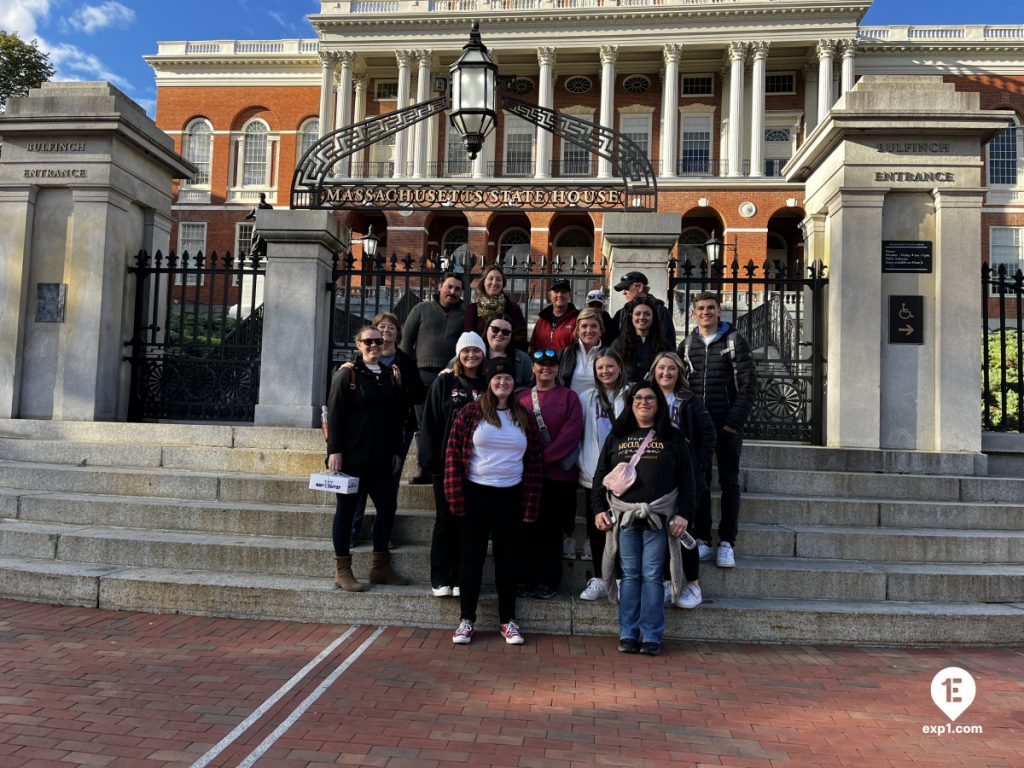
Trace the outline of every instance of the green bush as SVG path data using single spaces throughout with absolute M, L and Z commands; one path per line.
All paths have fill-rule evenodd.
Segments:
M 989 388 L 983 393 L 983 407 L 988 423 L 987 430 L 1000 432 L 1019 431 L 1021 427 L 1021 381 L 1018 359 L 1020 347 L 1020 330 L 1008 329 L 1003 333 L 997 330 L 989 331 L 986 340 L 986 354 Z M 1004 414 L 1002 403 L 1002 398 L 1004 390 L 1006 394 L 1006 409 Z M 1005 338 L 1005 350 L 1001 349 Z M 1005 361 L 1005 376 L 1003 366 Z

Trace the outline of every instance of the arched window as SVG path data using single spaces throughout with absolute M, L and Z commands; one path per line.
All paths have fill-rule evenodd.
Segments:
M 1016 185 L 1018 180 L 1018 145 L 1017 141 L 1019 130 L 1018 119 L 1012 118 L 1007 129 L 998 134 L 988 145 L 988 178 L 989 184 L 998 185 Z
M 442 248 L 443 256 L 450 261 L 452 257 L 464 258 L 468 249 L 468 228 L 460 226 L 455 226 L 447 230 L 442 239 Z
M 262 120 L 251 120 L 244 128 L 243 186 L 269 186 L 268 136 L 269 128 Z
M 502 236 L 499 245 L 499 258 L 504 264 L 507 258 L 511 257 L 519 261 L 524 259 L 529 256 L 530 250 L 530 234 L 525 229 L 517 228 L 513 228 L 505 231 Z
M 707 258 L 706 250 L 704 244 L 709 238 L 708 232 L 699 227 L 687 227 L 682 232 L 679 239 L 679 255 L 682 262 L 689 261 L 694 264 L 699 264 Z
M 183 145 L 183 157 L 197 167 L 196 177 L 190 182 L 190 186 L 210 186 L 210 171 L 212 155 L 212 126 L 207 120 L 200 118 L 191 121 L 186 127 Z
M 305 154 L 317 141 L 319 137 L 319 122 L 318 118 L 309 118 L 300 125 L 298 133 L 298 159 L 301 159 Z

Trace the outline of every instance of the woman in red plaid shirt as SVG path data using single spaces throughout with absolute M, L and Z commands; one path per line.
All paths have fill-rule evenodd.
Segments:
M 521 645 L 524 639 L 515 620 L 516 580 L 516 554 L 520 525 L 537 519 L 543 468 L 542 440 L 533 419 L 513 398 L 515 366 L 508 358 L 496 357 L 486 363 L 487 388 L 478 401 L 465 405 L 457 416 L 450 432 L 445 461 L 444 488 L 451 514 L 460 519 L 462 530 L 462 556 L 460 585 L 461 621 L 453 637 L 454 644 L 468 644 L 472 639 L 488 539 L 492 538 L 500 631 L 508 644 Z

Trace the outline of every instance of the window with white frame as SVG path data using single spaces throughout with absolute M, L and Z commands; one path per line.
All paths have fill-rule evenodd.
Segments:
M 685 97 L 702 96 L 713 96 L 713 89 L 714 79 L 712 75 L 684 75 L 682 79 L 681 96 Z
M 445 176 L 467 176 L 471 174 L 473 162 L 469 158 L 461 135 L 455 130 L 449 126 L 446 136 L 445 161 Z
M 681 122 L 681 129 L 680 174 L 685 175 L 698 175 L 703 176 L 712 174 L 711 162 L 712 124 L 712 115 L 684 115 Z
M 243 186 L 269 186 L 269 178 L 270 166 L 268 154 L 269 140 L 268 141 L 269 128 L 267 124 L 260 120 L 254 120 L 247 123 L 243 131 L 244 141 L 243 170 Z
M 234 257 L 234 266 L 236 267 L 247 258 L 250 253 L 255 226 L 253 222 L 238 222 L 236 225 L 236 231 Z M 232 286 L 238 286 L 238 277 L 237 273 L 232 276 Z
M 193 180 L 187 183 L 190 187 L 209 187 L 212 155 L 212 143 L 213 135 L 212 126 L 206 119 L 197 119 L 190 122 L 186 128 L 183 150 L 184 158 L 196 166 L 196 174 Z
M 531 174 L 533 170 L 534 126 L 519 117 L 505 114 L 505 133 L 504 148 L 505 176 L 523 176 Z
M 376 81 L 375 86 L 375 101 L 393 101 L 397 100 L 398 92 L 398 81 Z
M 468 252 L 468 227 L 456 226 L 447 230 L 442 239 L 442 271 L 446 272 L 451 270 L 453 266 L 453 259 L 464 260 Z
M 561 167 L 560 176 L 590 176 L 592 171 L 592 155 L 589 149 L 580 146 L 562 137 L 561 142 Z M 583 129 L 574 123 L 570 125 L 570 130 L 580 138 L 588 141 L 592 140 L 591 136 L 592 131 Z M 589 116 L 576 114 L 568 116 L 580 118 L 589 121 Z
M 639 146 L 645 156 L 650 157 L 651 131 L 651 116 L 646 115 L 623 115 L 620 119 L 619 129 L 622 134 Z
M 1007 276 L 1015 275 L 1018 269 L 1024 269 L 1024 252 L 1021 247 L 1024 242 L 1024 227 L 995 227 L 990 227 L 990 265 L 994 275 L 1001 265 L 1005 266 Z
M 319 118 L 309 118 L 300 125 L 298 133 L 298 158 L 301 159 L 310 148 L 318 141 L 319 135 Z
M 183 222 L 179 223 L 178 242 L 179 265 L 185 265 L 184 256 L 188 256 L 187 268 L 194 268 L 196 255 L 201 253 L 205 256 L 206 246 L 207 224 L 203 222 Z M 187 275 L 186 285 L 193 286 L 197 284 L 197 276 L 199 285 L 203 285 L 203 276 L 193 273 Z M 179 272 L 175 278 L 175 285 L 182 285 L 182 276 Z
M 710 235 L 700 227 L 691 226 L 683 229 L 679 239 L 679 249 L 680 261 L 684 262 L 688 261 L 693 264 L 698 265 L 707 258 L 705 244 Z
M 1018 134 L 1020 130 L 1017 118 L 1012 118 L 1007 129 L 998 134 L 988 145 L 988 181 L 990 185 L 1000 185 L 1015 186 L 1018 181 Z
M 530 234 L 524 228 L 512 228 L 507 230 L 502 234 L 499 245 L 499 258 L 506 264 L 510 258 L 520 262 L 530 255 Z
M 768 95 L 788 95 L 795 94 L 796 90 L 796 81 L 795 74 L 791 72 L 789 73 L 768 73 L 765 78 L 765 93 Z

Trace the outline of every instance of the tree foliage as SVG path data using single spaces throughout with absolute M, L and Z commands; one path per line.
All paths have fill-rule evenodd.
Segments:
M 7 98 L 27 95 L 29 89 L 37 87 L 52 77 L 55 71 L 47 54 L 39 50 L 37 40 L 27 44 L 16 34 L 0 30 L 0 112 L 5 110 Z
M 1021 383 L 1021 372 L 1018 367 L 1020 356 L 1021 332 L 1007 328 L 1005 332 L 991 331 L 987 334 L 985 356 L 988 367 L 989 390 L 983 393 L 983 407 L 987 410 L 988 428 L 992 431 L 1019 431 L 1021 427 L 1022 388 Z

